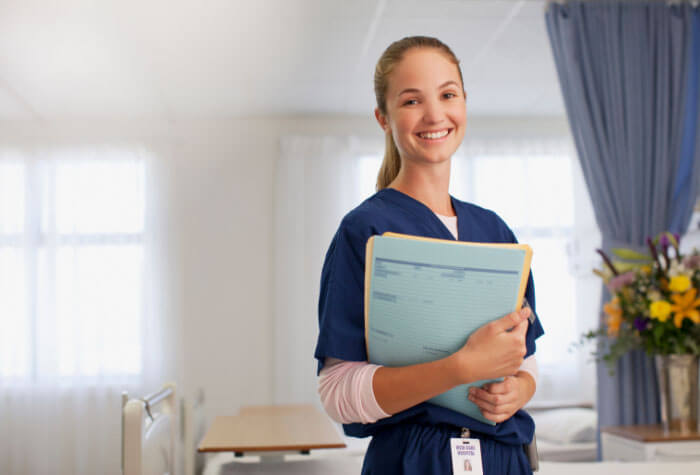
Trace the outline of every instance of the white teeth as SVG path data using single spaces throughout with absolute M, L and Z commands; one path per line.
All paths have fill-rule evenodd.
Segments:
M 444 130 L 439 132 L 435 132 L 423 133 L 419 134 L 421 138 L 436 139 L 446 136 L 448 134 L 448 130 Z

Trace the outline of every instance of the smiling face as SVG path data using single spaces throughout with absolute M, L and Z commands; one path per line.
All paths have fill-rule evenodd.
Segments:
M 386 94 L 386 114 L 382 114 L 379 110 L 374 111 L 377 119 L 384 130 L 392 135 L 403 162 L 409 161 L 416 164 L 438 163 L 448 161 L 462 142 L 466 121 L 466 106 L 462 83 L 457 66 L 442 52 L 434 48 L 414 48 L 407 51 L 390 74 Z

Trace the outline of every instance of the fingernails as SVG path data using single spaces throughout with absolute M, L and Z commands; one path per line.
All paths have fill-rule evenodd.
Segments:
M 523 308 L 519 311 L 521 316 L 522 317 L 524 318 L 528 317 L 529 313 L 529 309 L 527 308 Z

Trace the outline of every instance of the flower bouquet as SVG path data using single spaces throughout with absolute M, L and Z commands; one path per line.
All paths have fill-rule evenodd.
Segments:
M 664 431 L 687 433 L 700 429 L 698 402 L 698 356 L 700 352 L 700 297 L 697 292 L 700 287 L 700 253 L 696 250 L 686 257 L 679 250 L 679 236 L 665 232 L 653 239 L 647 239 L 649 255 L 626 249 L 611 249 L 617 260 L 613 260 L 601 250 L 597 250 L 605 263 L 603 269 L 593 271 L 603 279 L 613 298 L 604 305 L 605 321 L 599 329 L 585 334 L 585 338 L 598 340 L 600 344 L 595 355 L 606 362 L 611 373 L 619 358 L 631 350 L 641 348 L 654 357 L 660 403 L 660 418 Z
M 612 249 L 615 261 L 602 251 L 598 250 L 604 262 L 604 268 L 594 270 L 604 281 L 612 296 L 611 300 L 604 305 L 605 321 L 598 330 L 585 333 L 584 338 L 599 340 L 602 344 L 594 354 L 606 362 L 611 370 L 619 358 L 630 350 L 642 348 L 650 355 L 690 355 L 697 356 L 700 352 L 700 296 L 698 292 L 700 285 L 700 255 L 697 250 L 684 257 L 679 250 L 679 236 L 665 231 L 654 239 L 647 239 L 649 254 L 644 254 L 628 249 Z

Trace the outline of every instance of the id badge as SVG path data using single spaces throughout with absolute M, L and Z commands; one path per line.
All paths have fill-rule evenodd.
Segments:
M 464 474 L 483 475 L 483 469 L 479 439 L 471 438 L 450 438 L 453 471 L 453 475 Z

